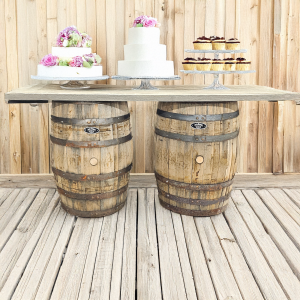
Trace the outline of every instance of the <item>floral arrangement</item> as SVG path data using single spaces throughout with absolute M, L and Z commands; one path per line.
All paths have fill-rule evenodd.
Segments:
M 91 47 L 92 41 L 91 37 L 85 33 L 81 33 L 75 26 L 69 26 L 62 30 L 58 35 L 56 43 L 56 46 L 61 47 Z
M 157 22 L 157 19 L 149 16 L 148 16 L 143 15 L 138 17 L 134 20 L 133 27 L 159 27 L 160 25 L 161 24 Z
M 101 57 L 95 53 L 90 53 L 92 54 L 88 54 L 81 56 L 77 56 L 70 58 L 60 58 L 51 54 L 44 56 L 40 62 L 40 64 L 41 64 L 48 67 L 53 66 L 60 66 L 79 67 L 83 67 L 90 68 L 94 66 L 100 65 L 101 61 Z

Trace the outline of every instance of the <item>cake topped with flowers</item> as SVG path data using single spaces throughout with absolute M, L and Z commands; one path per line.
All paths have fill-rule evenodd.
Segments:
M 69 26 L 64 29 L 58 34 L 55 45 L 52 49 L 52 53 L 44 56 L 41 60 L 38 66 L 38 76 L 47 77 L 87 77 L 102 76 L 101 57 L 95 53 L 92 53 L 91 47 L 92 43 L 92 38 L 86 33 L 82 33 L 74 26 Z
M 124 60 L 118 62 L 118 75 L 132 77 L 167 77 L 174 76 L 174 66 L 173 61 L 166 61 L 166 45 L 160 44 L 160 25 L 155 17 L 142 15 L 135 19 L 131 28 L 129 28 L 127 44 L 124 47 Z

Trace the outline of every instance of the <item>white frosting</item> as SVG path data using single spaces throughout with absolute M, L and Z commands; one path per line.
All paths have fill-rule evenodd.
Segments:
M 37 75 L 39 76 L 48 77 L 87 77 L 102 76 L 102 66 L 93 66 L 90 68 L 80 67 L 58 66 L 53 66 L 49 67 L 39 64 L 37 69 L 38 69 Z
M 92 52 L 90 47 L 52 47 L 52 55 L 60 57 L 68 57 L 81 56 L 85 54 L 89 54 Z
M 131 44 L 129 45 L 125 45 L 124 48 L 124 60 L 133 60 L 137 61 L 146 60 L 146 61 L 153 60 L 165 61 L 166 59 L 166 45 L 156 44 Z
M 145 76 L 162 77 L 167 77 L 174 76 L 174 66 L 173 61 L 118 61 L 118 74 L 122 76 L 139 77 Z
M 126 44 L 159 44 L 160 38 L 160 29 L 156 27 L 133 27 L 129 29 L 128 36 L 128 43 Z

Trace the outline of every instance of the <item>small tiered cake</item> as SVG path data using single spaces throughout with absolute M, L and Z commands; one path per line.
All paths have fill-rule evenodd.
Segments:
M 160 40 L 160 29 L 158 28 L 159 24 L 155 18 L 145 16 L 141 16 L 136 18 L 134 22 L 133 27 L 129 29 L 128 36 L 128 44 L 124 46 L 124 60 L 118 62 L 118 75 L 122 76 L 137 77 L 169 77 L 174 76 L 174 66 L 173 61 L 166 61 L 166 45 L 159 44 Z
M 45 55 L 38 66 L 37 75 L 44 77 L 56 77 L 68 79 L 70 77 L 93 77 L 102 76 L 102 67 L 100 64 L 101 60 L 100 56 L 91 51 L 92 38 L 85 33 L 80 33 L 75 26 L 70 26 L 60 32 L 57 38 L 56 47 L 52 47 L 52 54 Z

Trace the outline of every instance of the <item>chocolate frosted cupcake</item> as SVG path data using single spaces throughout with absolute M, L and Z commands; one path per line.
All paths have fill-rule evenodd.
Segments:
M 224 61 L 223 61 L 220 59 L 214 59 L 212 60 L 211 71 L 223 71 L 224 69 Z
M 213 36 L 209 37 L 211 38 L 212 44 L 212 50 L 225 50 L 225 38 L 223 37 Z
M 212 48 L 212 46 L 210 38 L 208 38 L 204 36 L 200 37 L 198 37 L 196 41 L 193 42 L 194 48 L 196 50 L 211 50 Z
M 241 58 L 236 58 L 236 70 L 239 71 L 245 71 L 250 70 L 250 68 L 251 62 L 245 59 L 245 58 L 239 57 Z
M 196 69 L 199 71 L 209 71 L 211 70 L 211 66 L 212 60 L 208 58 L 198 58 L 196 65 Z
M 229 39 L 227 42 L 226 40 L 225 47 L 226 45 L 226 50 L 239 50 L 240 48 L 240 42 L 239 40 L 235 38 L 233 38 Z
M 185 58 L 183 64 L 182 62 L 184 70 L 194 70 L 196 69 L 196 65 L 197 61 L 195 58 L 193 58 L 187 57 L 189 58 Z
M 235 71 L 236 69 L 236 60 L 233 58 L 226 58 L 222 61 L 224 61 L 224 70 L 227 71 Z

